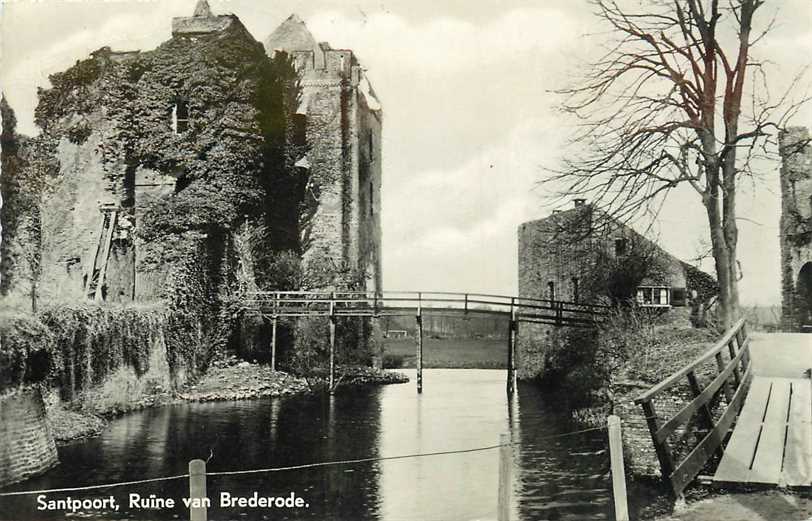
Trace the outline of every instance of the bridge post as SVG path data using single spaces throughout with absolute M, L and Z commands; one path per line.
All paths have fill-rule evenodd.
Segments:
M 335 294 L 331 292 L 331 296 L 329 312 L 329 333 L 330 339 L 329 362 L 329 379 L 328 383 L 329 389 L 329 394 L 332 395 L 335 393 L 335 351 L 336 329 L 335 302 Z
M 507 376 L 506 389 L 509 396 L 513 395 L 515 388 L 515 347 L 517 326 L 515 304 L 515 298 L 511 298 L 510 311 L 510 316 L 508 336 L 507 363 Z
M 510 521 L 510 505 L 512 481 L 513 452 L 510 433 L 502 433 L 499 438 L 499 467 L 498 480 L 497 503 L 497 521 Z
M 417 389 L 418 394 L 422 393 L 423 387 L 422 376 L 423 354 L 423 333 L 422 310 L 422 294 L 418 292 L 418 302 L 416 316 L 416 330 L 417 349 L 416 353 Z
M 271 351 L 271 370 L 276 372 L 276 358 L 277 336 L 277 329 L 278 317 L 275 313 L 272 318 L 272 328 Z

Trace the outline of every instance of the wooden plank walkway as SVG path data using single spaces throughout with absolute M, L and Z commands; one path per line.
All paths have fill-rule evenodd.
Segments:
M 713 479 L 714 483 L 725 484 L 779 485 L 800 488 L 812 487 L 812 388 L 808 379 L 755 376 L 735 427 Z

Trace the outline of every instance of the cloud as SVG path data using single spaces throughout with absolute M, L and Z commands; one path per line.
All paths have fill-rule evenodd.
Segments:
M 516 266 L 516 230 L 522 222 L 542 215 L 540 195 L 531 190 L 542 174 L 539 167 L 555 155 L 560 143 L 545 120 L 527 120 L 483 149 L 464 163 L 453 169 L 427 169 L 414 172 L 406 179 L 389 182 L 385 177 L 383 211 L 385 275 L 387 283 L 393 287 L 415 289 L 428 283 L 426 277 L 438 277 L 439 289 L 464 289 L 465 283 L 473 290 L 496 292 L 515 290 Z M 436 271 L 444 273 L 442 277 L 437 276 Z
M 35 132 L 32 119 L 37 100 L 36 87 L 48 87 L 48 75 L 67 69 L 78 60 L 88 57 L 91 52 L 107 45 L 116 50 L 151 49 L 170 37 L 172 16 L 188 15 L 189 5 L 185 0 L 168 0 L 161 3 L 161 9 L 134 9 L 126 6 L 107 17 L 91 15 L 86 22 L 74 25 L 64 23 L 63 18 L 57 15 L 67 6 L 54 3 L 47 7 L 56 10 L 57 16 L 42 16 L 45 7 L 32 3 L 5 4 L 1 28 L 3 32 L 3 61 L 0 67 L 0 75 L 3 79 L 0 86 L 7 94 L 13 107 L 19 114 L 21 132 L 31 134 Z M 18 35 L 16 28 L 21 25 L 29 28 L 33 17 L 37 22 L 37 32 L 41 35 L 55 35 L 37 39 L 29 45 L 24 32 L 19 32 L 19 41 L 15 41 Z M 109 9 L 109 5 L 101 4 L 99 10 Z M 17 52 L 25 44 L 24 53 Z
M 577 34 L 575 22 L 559 9 L 543 8 L 518 8 L 509 10 L 486 25 L 477 25 L 470 22 L 440 15 L 422 23 L 410 23 L 400 16 L 389 13 L 375 13 L 364 18 L 352 17 L 337 11 L 316 14 L 307 21 L 309 26 L 319 39 L 328 39 L 335 46 L 355 49 L 366 64 L 399 68 L 432 77 L 436 72 L 452 74 L 464 69 L 477 68 L 484 78 L 488 76 L 487 68 L 495 63 L 515 60 L 516 55 L 557 52 Z

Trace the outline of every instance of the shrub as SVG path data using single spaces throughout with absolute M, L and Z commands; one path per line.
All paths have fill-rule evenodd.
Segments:
M 49 329 L 42 324 L 37 318 L 27 314 L 15 313 L 4 310 L 0 315 L 0 392 L 21 385 L 40 382 L 46 378 L 50 371 L 52 363 L 51 354 L 53 349 L 54 339 Z
M 384 369 L 396 369 L 404 367 L 405 357 L 404 355 L 395 354 L 389 353 L 384 353 L 382 364 Z

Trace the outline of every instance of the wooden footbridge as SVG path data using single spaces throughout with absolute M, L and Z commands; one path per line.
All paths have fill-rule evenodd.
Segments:
M 334 390 L 336 321 L 341 317 L 369 317 L 374 319 L 395 316 L 414 316 L 416 321 L 416 351 L 417 391 L 422 393 L 423 315 L 427 314 L 452 316 L 484 315 L 505 317 L 510 325 L 506 334 L 508 344 L 507 363 L 507 391 L 512 394 L 515 384 L 515 348 L 517 331 L 520 323 L 531 323 L 575 327 L 593 327 L 606 311 L 607 307 L 601 305 L 510 296 L 466 293 L 398 291 L 376 292 L 328 292 L 281 291 L 277 292 L 254 292 L 248 295 L 244 302 L 247 309 L 255 310 L 272 321 L 272 340 L 271 344 L 272 366 L 275 366 L 277 327 L 279 317 L 329 317 L 330 331 L 329 389 Z
M 636 401 L 642 408 L 660 465 L 662 476 L 670 485 L 675 496 L 680 496 L 685 488 L 701 474 L 707 474 L 707 480 L 716 485 L 776 486 L 798 488 L 812 488 L 812 403 L 809 378 L 804 376 L 798 358 L 794 361 L 797 378 L 758 374 L 759 368 L 752 363 L 751 346 L 744 320 L 740 320 L 710 349 L 697 359 L 642 394 Z M 778 355 L 782 348 L 779 334 L 768 345 L 770 358 Z M 805 343 L 802 348 L 808 353 L 812 348 L 812 343 Z M 673 408 L 675 401 L 684 403 L 681 407 Z

